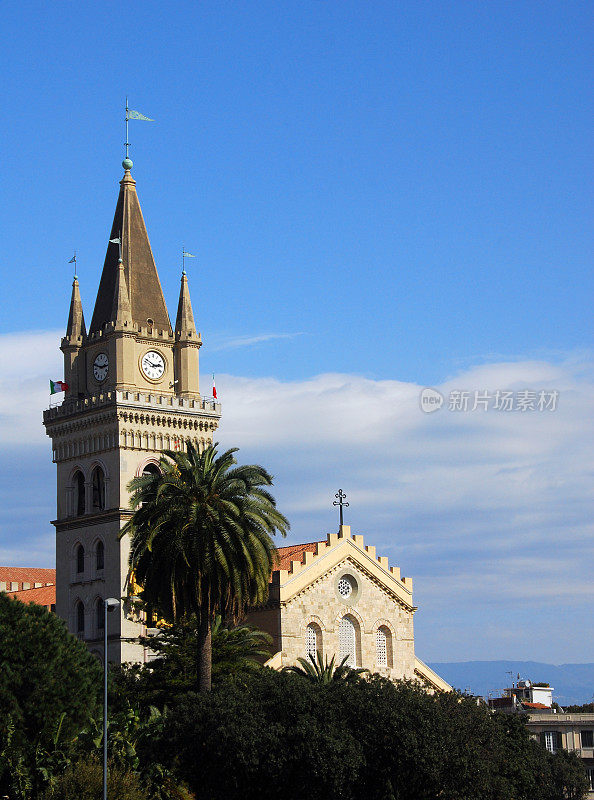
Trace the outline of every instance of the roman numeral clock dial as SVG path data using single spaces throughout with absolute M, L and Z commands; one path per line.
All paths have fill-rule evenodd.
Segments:
M 107 377 L 109 369 L 109 363 L 107 354 L 103 353 L 99 353 L 94 360 L 93 365 L 93 375 L 98 382 L 103 382 Z
M 142 370 L 146 377 L 154 381 L 160 380 L 164 374 L 165 368 L 165 362 L 163 356 L 156 351 L 149 351 L 142 357 L 141 364 Z

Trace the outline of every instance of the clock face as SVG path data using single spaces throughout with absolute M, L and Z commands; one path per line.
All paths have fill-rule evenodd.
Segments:
M 93 374 L 96 380 L 100 382 L 104 381 L 108 375 L 109 367 L 108 356 L 104 353 L 99 353 L 96 357 L 93 363 Z
M 163 356 L 156 351 L 148 351 L 142 358 L 141 363 L 141 367 L 146 377 L 152 380 L 158 380 L 162 378 L 165 370 L 165 362 Z

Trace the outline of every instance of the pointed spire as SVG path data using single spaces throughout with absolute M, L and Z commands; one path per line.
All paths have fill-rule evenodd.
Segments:
M 132 319 L 130 303 L 123 262 L 120 258 L 118 265 L 118 269 L 110 322 L 111 321 L 115 324 L 115 329 L 132 328 Z
M 131 175 L 129 166 L 124 161 L 125 173 L 120 183 L 120 190 L 109 240 L 121 238 L 121 257 L 123 261 L 125 282 L 128 290 L 131 324 L 135 328 L 146 327 L 151 319 L 150 327 L 172 333 L 170 321 L 136 190 L 136 183 Z M 104 325 L 112 319 L 112 310 L 119 270 L 119 245 L 109 242 L 89 333 L 100 332 Z
M 81 343 L 86 336 L 86 330 L 78 280 L 75 274 L 72 286 L 72 293 L 66 333 L 66 338 L 71 344 Z
M 190 338 L 196 340 L 197 336 L 191 303 L 187 276 L 185 270 L 182 270 L 181 283 L 178 307 L 175 329 L 175 336 L 177 341 Z

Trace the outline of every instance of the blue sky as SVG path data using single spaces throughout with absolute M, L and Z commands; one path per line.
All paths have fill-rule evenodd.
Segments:
M 297 539 L 316 538 L 334 524 L 328 506 L 339 484 L 352 493 L 351 521 L 417 580 L 419 655 L 428 660 L 517 657 L 564 661 L 594 660 L 593 648 L 582 641 L 592 605 L 591 586 L 580 568 L 591 554 L 591 462 L 585 443 L 592 403 L 592 5 L 585 2 L 321 2 L 3 3 L 0 9 L 0 66 L 4 79 L 0 144 L 4 156 L 0 183 L 3 311 L 0 320 L 5 375 L 10 375 L 14 393 L 0 397 L 0 451 L 4 460 L 20 445 L 16 466 L 2 491 L 6 512 L 0 539 L 0 562 L 47 564 L 52 552 L 53 470 L 39 419 L 45 398 L 38 381 L 61 377 L 57 337 L 65 325 L 71 278 L 69 259 L 76 248 L 85 314 L 90 319 L 121 175 L 124 101 L 157 121 L 130 123 L 132 169 L 170 312 L 176 307 L 181 244 L 199 257 L 187 263 L 195 315 L 204 339 L 200 370 L 219 374 L 225 403 L 221 439 L 271 467 Z M 511 417 L 503 426 L 495 416 L 421 415 L 417 392 L 426 384 L 450 389 L 560 388 L 572 399 L 555 414 Z M 478 569 L 510 590 L 479 601 L 471 586 Z M 510 621 L 528 609 L 536 632 L 530 643 Z M 555 653 L 549 656 L 551 613 L 559 629 Z M 529 574 L 535 585 L 529 599 L 516 590 Z M 566 579 L 551 589 L 547 564 Z M 294 419 L 304 420 L 299 436 L 286 437 Z M 13 410 L 15 386 L 28 397 Z M 453 596 L 457 610 L 441 617 Z

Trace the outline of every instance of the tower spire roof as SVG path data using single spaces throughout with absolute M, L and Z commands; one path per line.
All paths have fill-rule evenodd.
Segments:
M 86 329 L 79 287 L 78 279 L 75 274 L 72 286 L 72 293 L 66 333 L 66 339 L 73 343 L 77 342 L 80 343 L 86 336 Z
M 177 340 L 191 338 L 196 340 L 197 336 L 191 303 L 187 276 L 185 270 L 182 273 L 179 300 L 175 328 L 175 336 Z
M 121 258 L 123 262 L 124 283 L 127 288 L 132 325 L 140 327 L 150 327 L 172 333 L 169 317 L 136 190 L 136 183 L 130 172 L 131 163 L 124 161 L 125 173 L 120 183 L 120 190 L 109 239 L 121 239 Z M 117 290 L 120 295 L 122 282 L 119 278 L 119 248 L 117 244 L 109 242 L 89 333 L 99 332 L 107 322 L 114 321 L 113 313 Z
M 119 260 L 116 280 L 116 284 L 110 321 L 114 323 L 116 330 L 126 327 L 131 327 L 132 321 L 131 309 L 128 290 L 123 262 Z

